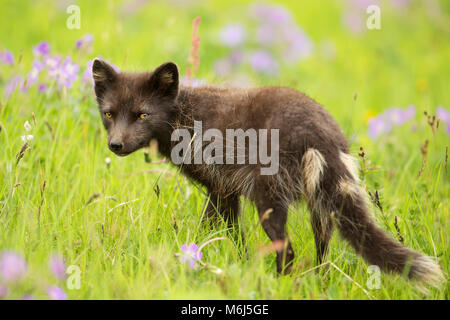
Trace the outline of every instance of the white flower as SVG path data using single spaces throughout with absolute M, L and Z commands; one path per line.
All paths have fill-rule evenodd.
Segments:
M 211 271 L 216 274 L 220 275 L 224 274 L 223 270 L 217 267 L 216 267 L 211 270 Z
M 21 138 L 24 143 L 32 140 L 34 137 L 33 135 L 24 135 L 22 136 L 21 137 Z
M 111 158 L 110 157 L 106 157 L 105 160 L 105 162 L 108 166 L 111 162 Z
M 24 127 L 26 131 L 30 131 L 32 128 L 29 122 L 27 120 L 24 124 Z

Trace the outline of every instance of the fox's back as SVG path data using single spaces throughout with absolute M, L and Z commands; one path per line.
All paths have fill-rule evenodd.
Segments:
M 223 132 L 227 129 L 280 129 L 280 150 L 291 152 L 305 151 L 309 147 L 314 147 L 318 149 L 329 149 L 331 145 L 341 151 L 348 152 L 347 143 L 344 135 L 336 122 L 328 112 L 318 103 L 303 93 L 287 87 L 269 87 L 242 89 L 237 88 L 212 87 L 195 88 L 194 94 L 190 94 L 190 104 L 196 107 L 193 116 L 196 120 L 202 120 L 204 129 L 215 128 Z

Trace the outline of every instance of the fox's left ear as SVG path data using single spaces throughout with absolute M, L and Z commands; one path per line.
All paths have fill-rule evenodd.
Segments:
M 171 62 L 167 62 L 158 67 L 153 73 L 150 77 L 149 82 L 149 86 L 151 90 L 159 95 L 175 99 L 178 95 L 179 77 L 178 69 L 175 63 Z
M 117 78 L 117 73 L 112 66 L 105 62 L 96 58 L 93 62 L 92 71 L 95 87 L 95 91 L 97 98 L 101 99 L 106 91 Z

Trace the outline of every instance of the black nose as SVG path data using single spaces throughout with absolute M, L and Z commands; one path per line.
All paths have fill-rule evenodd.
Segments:
M 111 142 L 110 145 L 111 149 L 115 151 L 119 151 L 121 150 L 123 146 L 122 143 L 118 142 Z

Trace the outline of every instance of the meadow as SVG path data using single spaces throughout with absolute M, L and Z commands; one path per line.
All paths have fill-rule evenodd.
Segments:
M 186 83 L 193 85 L 213 84 L 249 87 L 271 85 L 289 86 L 304 92 L 322 104 L 336 119 L 348 138 L 352 153 L 359 159 L 362 182 L 373 200 L 372 213 L 381 227 L 399 241 L 436 259 L 447 277 L 450 266 L 449 235 L 449 205 L 450 183 L 448 165 L 450 125 L 450 2 L 410 0 L 375 1 L 351 0 L 260 2 L 230 0 L 106 1 L 27 1 L 1 0 L 0 5 L 0 275 L 0 299 L 449 299 L 448 280 L 439 288 L 423 287 L 400 276 L 375 273 L 335 232 L 325 266 L 314 269 L 315 246 L 306 206 L 302 203 L 290 209 L 288 229 L 296 255 L 293 274 L 277 277 L 273 249 L 258 220 L 256 209 L 248 200 L 242 203 L 242 228 L 246 235 L 247 257 L 241 244 L 231 242 L 224 223 L 212 229 L 201 224 L 205 201 L 205 190 L 185 177 L 174 167 L 160 158 L 153 146 L 121 159 L 108 150 L 106 132 L 102 126 L 93 91 L 90 70 L 92 59 L 99 56 L 125 71 L 151 70 L 167 60 L 176 62 Z M 368 4 L 377 4 L 381 10 L 381 29 L 366 28 Z M 72 28 L 77 22 L 67 8 L 74 3 L 80 10 L 79 28 Z M 191 243 L 201 247 L 201 259 L 187 248 Z

